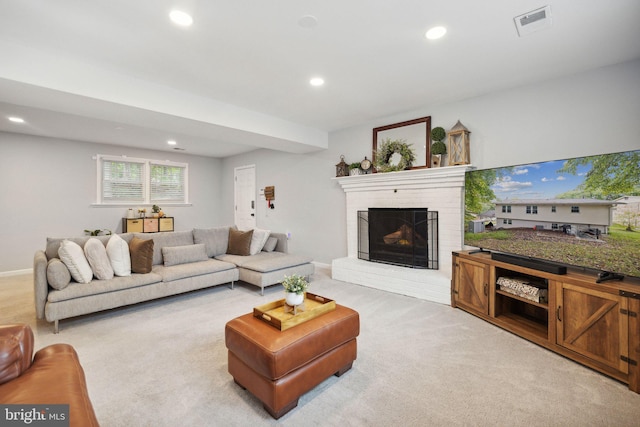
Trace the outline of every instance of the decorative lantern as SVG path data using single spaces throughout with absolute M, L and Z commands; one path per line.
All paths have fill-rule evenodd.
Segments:
M 448 165 L 452 166 L 457 165 L 470 164 L 469 139 L 470 131 L 458 120 L 452 129 L 448 133 Z
M 341 155 L 340 158 L 341 159 L 340 163 L 336 164 L 336 177 L 340 177 L 349 176 L 349 169 L 348 165 L 344 160 L 344 155 Z

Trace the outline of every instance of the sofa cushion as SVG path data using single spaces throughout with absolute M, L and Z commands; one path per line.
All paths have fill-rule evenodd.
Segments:
M 213 259 L 207 259 L 207 260 L 185 264 L 166 266 L 153 266 L 153 273 L 157 274 L 162 277 L 162 282 L 169 282 L 190 277 L 215 273 L 220 271 L 224 271 L 237 268 L 234 264 L 229 263 Z
M 131 261 L 129 247 L 128 243 L 118 235 L 112 235 L 109 240 L 106 247 L 106 251 L 111 265 L 115 275 L 118 276 L 129 276 L 131 273 Z
M 253 231 L 250 247 L 250 255 L 254 255 L 259 253 L 261 251 L 270 235 L 270 230 L 267 230 L 256 228 Z
M 66 266 L 59 258 L 54 258 L 49 260 L 47 264 L 47 281 L 49 285 L 53 288 L 58 290 L 63 289 L 68 286 L 71 280 L 71 275 L 69 270 Z
M 107 280 L 113 278 L 114 272 L 108 257 L 104 244 L 96 238 L 91 238 L 85 243 L 84 252 L 95 277 L 100 280 Z
M 216 227 L 218 228 L 204 229 L 193 229 L 193 239 L 196 244 L 204 244 L 206 248 L 207 257 L 214 257 L 226 253 L 228 247 L 229 235 L 229 227 Z
M 277 245 L 278 241 L 277 237 L 269 236 L 262 250 L 266 252 L 270 252 L 274 251 Z
M 134 236 L 142 240 L 147 240 L 151 239 L 154 241 L 153 262 L 152 260 L 153 265 L 159 265 L 163 264 L 162 248 L 167 247 L 190 245 L 194 243 L 193 236 L 193 232 L 191 230 L 187 231 L 163 232 L 157 233 L 134 233 Z
M 69 240 L 63 240 L 58 251 L 61 260 L 68 268 L 73 279 L 80 283 L 90 283 L 93 277 L 93 272 L 80 245 Z
M 184 246 L 166 247 L 162 248 L 162 251 L 165 267 L 207 260 L 208 258 L 206 253 L 204 244 L 193 244 Z
M 229 230 L 229 238 L 228 247 L 226 253 L 228 254 L 235 255 L 248 256 L 250 253 L 250 248 L 253 231 L 254 230 L 242 231 L 231 228 Z
M 92 296 L 102 294 L 113 294 L 113 298 L 117 300 L 121 297 L 115 291 L 144 286 L 161 282 L 163 278 L 159 275 L 152 272 L 145 274 L 134 274 L 124 277 L 115 276 L 111 280 L 95 281 L 88 284 L 84 284 L 72 282 L 69 286 L 61 290 L 51 290 L 47 296 L 47 302 L 57 302 L 75 299 L 87 296 Z
M 131 257 L 131 268 L 133 273 L 150 273 L 152 269 L 152 265 L 154 253 L 154 239 L 143 240 L 137 237 L 134 237 L 129 244 L 129 248 Z
M 286 254 L 279 252 L 262 252 L 256 255 L 252 256 L 222 255 L 215 258 L 223 261 L 233 263 L 239 267 L 259 272 L 269 272 L 312 262 L 312 258 L 304 256 Z

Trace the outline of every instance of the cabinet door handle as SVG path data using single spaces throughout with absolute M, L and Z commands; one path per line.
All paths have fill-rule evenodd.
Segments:
M 561 317 L 560 316 L 561 306 L 558 306 L 557 311 L 557 319 L 558 321 L 562 321 Z
M 484 295 L 487 296 L 488 296 L 488 285 L 489 284 L 485 283 L 483 289 Z

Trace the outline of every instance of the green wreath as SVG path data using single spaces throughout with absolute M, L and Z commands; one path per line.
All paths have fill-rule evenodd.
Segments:
M 377 171 L 382 172 L 400 171 L 410 168 L 415 160 L 415 154 L 411 148 L 411 144 L 407 144 L 404 139 L 394 140 L 388 139 L 383 140 L 381 145 L 377 151 L 375 164 Z M 391 165 L 389 162 L 391 158 L 397 152 L 401 157 L 401 158 L 397 165 Z

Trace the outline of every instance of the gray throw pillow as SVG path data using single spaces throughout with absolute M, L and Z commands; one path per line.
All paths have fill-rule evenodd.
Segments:
M 266 252 L 270 252 L 274 251 L 277 245 L 278 241 L 276 237 L 270 236 L 267 240 L 262 250 Z
M 71 280 L 71 275 L 68 268 L 66 266 L 59 258 L 53 258 L 47 262 L 47 280 L 50 286 L 55 289 L 59 290 L 63 289 L 68 286 Z
M 177 265 L 194 262 L 203 261 L 208 259 L 204 244 L 193 244 L 195 245 L 190 245 L 170 247 L 166 247 L 162 248 L 162 252 L 164 261 L 164 266 L 168 266 Z

